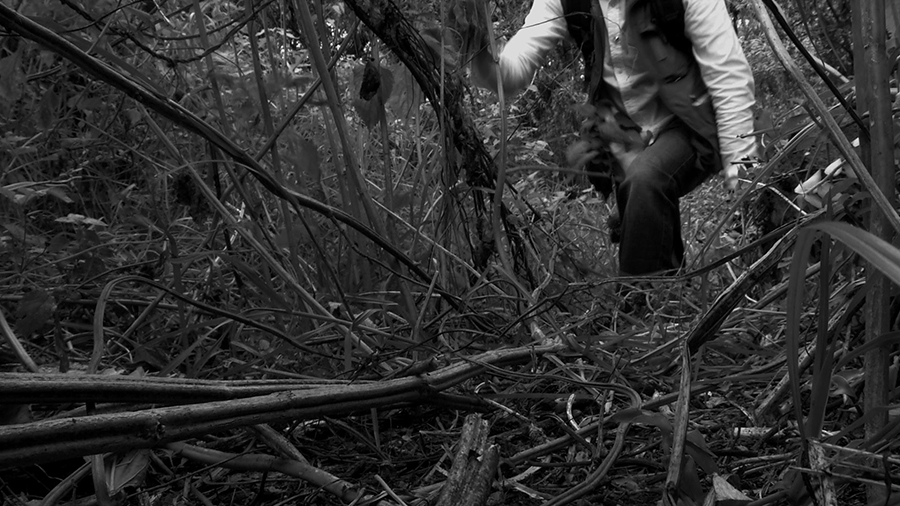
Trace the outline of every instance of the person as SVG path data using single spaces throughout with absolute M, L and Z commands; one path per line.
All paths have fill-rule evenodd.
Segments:
M 589 104 L 612 104 L 618 117 L 638 126 L 647 145 L 628 157 L 618 157 L 622 170 L 614 174 L 616 203 L 620 221 L 619 274 L 627 276 L 673 274 L 683 266 L 685 253 L 682 237 L 679 200 L 715 173 L 721 173 L 725 188 L 732 191 L 738 184 L 739 169 L 757 154 L 753 136 L 754 79 L 723 0 L 679 0 L 676 19 L 659 12 L 659 3 L 674 0 L 535 0 L 522 26 L 495 58 L 487 47 L 472 58 L 470 72 L 473 84 L 497 92 L 498 76 L 506 97 L 512 97 L 529 86 L 549 51 L 562 39 L 579 39 L 586 58 L 586 72 L 590 73 Z M 591 14 L 581 13 L 588 20 L 588 37 L 577 32 L 571 5 L 580 3 Z

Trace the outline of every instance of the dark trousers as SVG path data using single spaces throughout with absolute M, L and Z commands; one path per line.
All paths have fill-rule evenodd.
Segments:
M 616 191 L 617 205 L 621 221 L 621 238 L 619 254 L 620 275 L 672 274 L 683 266 L 684 258 L 684 245 L 682 240 L 679 199 L 703 183 L 710 174 L 697 167 L 696 154 L 690 140 L 690 131 L 684 124 L 676 120 L 659 134 L 655 142 L 638 155 L 626 171 Z

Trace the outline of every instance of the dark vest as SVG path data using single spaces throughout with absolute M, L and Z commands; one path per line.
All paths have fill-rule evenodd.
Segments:
M 667 108 L 687 125 L 694 133 L 692 141 L 698 156 L 698 164 L 710 173 L 722 170 L 713 105 L 693 54 L 690 41 L 684 33 L 684 0 L 626 0 L 627 19 L 630 42 L 638 47 L 638 56 L 659 84 L 659 97 Z M 607 29 L 597 0 L 560 0 L 566 17 L 568 30 L 583 54 L 590 103 L 596 104 L 609 99 L 610 93 L 603 79 L 603 58 L 606 53 Z

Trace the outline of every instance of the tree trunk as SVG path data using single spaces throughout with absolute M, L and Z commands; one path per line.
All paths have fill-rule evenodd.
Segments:
M 471 188 L 491 190 L 495 187 L 496 166 L 491 156 L 486 150 L 471 118 L 464 109 L 464 86 L 460 78 L 452 74 L 442 75 L 440 57 L 436 56 L 417 30 L 395 4 L 389 0 L 344 0 L 355 13 L 407 67 L 419 85 L 441 121 L 445 126 L 447 135 L 461 155 L 467 174 L 467 182 Z M 484 268 L 493 250 L 494 235 L 501 231 L 490 231 L 490 221 L 486 216 L 485 194 L 474 199 L 476 220 L 475 226 L 480 243 L 473 246 L 473 262 L 479 271 Z M 517 230 L 506 218 L 508 211 L 504 206 L 501 210 L 501 218 L 509 238 L 516 270 L 531 279 L 525 262 L 524 243 Z
M 894 177 L 892 114 L 889 87 L 889 69 L 886 49 L 885 0 L 861 0 L 853 9 L 854 66 L 857 96 L 857 108 L 861 116 L 868 119 L 869 135 L 860 134 L 861 156 L 878 186 L 893 203 Z M 866 302 L 866 341 L 870 342 L 890 330 L 889 298 L 890 294 L 890 283 L 886 276 L 871 266 L 867 270 L 867 282 L 870 288 Z M 889 349 L 878 348 L 865 353 L 865 376 L 864 410 L 868 415 L 887 404 Z M 895 234 L 885 215 L 873 207 L 869 220 L 869 231 L 890 243 Z M 866 423 L 866 437 L 872 437 L 882 429 L 887 421 L 887 412 L 871 416 Z M 868 503 L 880 503 L 885 501 L 887 492 L 882 485 L 869 485 L 868 490 Z

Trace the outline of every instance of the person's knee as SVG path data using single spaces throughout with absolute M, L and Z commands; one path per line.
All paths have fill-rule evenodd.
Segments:
M 667 193 L 672 185 L 672 179 L 663 169 L 660 157 L 644 153 L 648 156 L 642 156 L 636 159 L 630 170 L 626 172 L 622 185 L 622 190 L 630 194 L 637 192 L 643 193 L 647 192 L 652 193 Z

